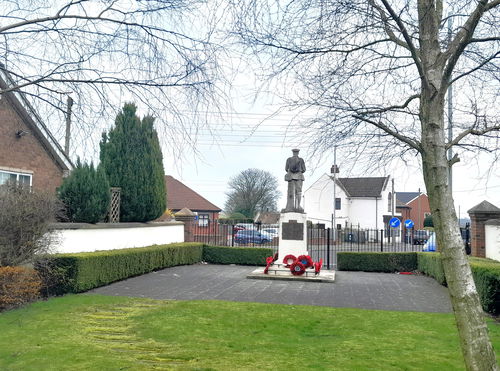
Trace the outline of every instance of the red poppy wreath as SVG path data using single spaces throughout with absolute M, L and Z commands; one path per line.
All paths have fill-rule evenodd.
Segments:
M 290 254 L 288 255 L 286 255 L 283 260 L 283 264 L 285 264 L 287 268 L 288 267 L 296 261 L 297 259 L 294 255 Z
M 305 267 L 306 268 L 312 267 L 314 263 L 313 262 L 313 261 L 309 255 L 300 255 L 297 259 L 298 261 L 302 263 Z
M 293 275 L 298 276 L 304 274 L 304 273 L 306 269 L 304 265 L 300 262 L 297 260 L 290 266 L 290 270 Z

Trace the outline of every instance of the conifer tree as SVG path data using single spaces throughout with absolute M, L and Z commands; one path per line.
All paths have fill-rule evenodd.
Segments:
M 147 116 L 141 120 L 136 114 L 137 107 L 131 103 L 127 103 L 116 117 L 115 126 L 107 133 L 103 133 L 100 145 L 100 155 L 101 163 L 105 170 L 111 186 L 121 188 L 120 220 L 142 222 L 155 219 L 162 215 L 166 208 L 166 194 L 162 155 L 156 131 L 154 127 L 154 118 Z
M 92 164 L 82 164 L 78 158 L 76 167 L 72 172 L 69 177 L 65 178 L 62 185 L 58 189 L 58 197 L 62 200 L 66 207 L 67 215 L 70 221 L 75 222 L 95 223 L 104 220 L 108 210 L 110 199 L 110 186 L 103 168 L 100 165 L 96 170 Z

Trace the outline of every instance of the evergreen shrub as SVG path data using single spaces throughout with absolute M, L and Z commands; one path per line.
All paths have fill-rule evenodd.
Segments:
M 246 248 L 242 247 L 227 247 L 205 246 L 203 249 L 203 261 L 216 264 L 229 264 L 246 265 L 265 266 L 267 257 L 274 255 L 272 248 L 260 248 L 250 247 Z
M 35 270 L 23 267 L 13 267 L 7 266 L 5 267 L 0 267 L 0 311 L 15 308 L 30 302 L 34 301 L 39 297 L 42 281 Z
M 416 253 L 412 252 L 405 253 L 395 252 L 396 253 L 378 252 L 337 252 L 337 269 L 342 271 L 355 271 L 378 272 L 407 272 L 417 270 L 417 258 Z
M 110 186 L 103 168 L 100 165 L 96 170 L 92 164 L 82 164 L 78 158 L 75 168 L 68 177 L 64 179 L 62 184 L 58 189 L 58 197 L 65 205 L 68 219 L 72 222 L 96 223 L 104 220 L 108 211 L 110 200 Z
M 154 128 L 154 119 L 148 115 L 141 120 L 136 114 L 137 106 L 128 102 L 117 116 L 115 122 L 115 127 L 108 132 L 103 134 L 100 144 L 100 159 L 112 187 L 121 187 L 120 221 L 127 222 L 146 222 L 160 217 L 166 211 L 166 195 L 165 178 L 161 151 L 156 130 Z
M 49 295 L 58 295 L 70 292 L 76 293 L 85 291 L 130 277 L 169 267 L 200 262 L 202 257 L 203 243 L 175 243 L 166 245 L 154 245 L 146 247 L 70 254 L 58 254 L 41 259 L 35 264 L 35 268 L 39 271 Z

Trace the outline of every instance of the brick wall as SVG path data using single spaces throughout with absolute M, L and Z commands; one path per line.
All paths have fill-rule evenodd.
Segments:
M 414 229 L 417 230 L 423 229 L 423 223 L 425 218 L 425 214 L 431 214 L 428 196 L 422 193 L 420 196 L 412 201 L 407 205 L 411 207 L 410 212 L 410 217 L 415 223 Z
M 14 110 L 6 97 L 0 97 L 0 170 L 5 170 L 19 172 L 23 172 L 32 174 L 32 184 L 34 189 L 41 190 L 53 191 L 62 183 L 63 170 L 56 164 L 54 160 L 37 138 L 30 128 L 25 125 L 21 118 Z M 18 138 L 15 133 L 21 130 L 26 131 L 28 134 Z

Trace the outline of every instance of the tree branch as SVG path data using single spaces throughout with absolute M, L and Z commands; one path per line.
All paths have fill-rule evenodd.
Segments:
M 363 116 L 355 114 L 351 116 L 354 118 L 366 122 L 378 128 L 401 141 L 405 143 L 412 148 L 420 152 L 421 152 L 421 147 L 419 142 L 403 135 L 391 129 L 384 124 L 372 120 Z
M 494 126 L 483 128 L 485 129 L 477 130 L 479 129 L 470 128 L 462 132 L 458 135 L 450 142 L 448 142 L 445 146 L 446 150 L 452 147 L 453 146 L 458 145 L 460 141 L 468 135 L 471 135 L 480 136 L 490 132 L 496 131 L 500 131 L 500 125 L 494 125 Z
M 411 96 L 401 105 L 396 105 L 382 108 L 373 110 L 362 111 L 357 114 L 361 115 L 366 115 L 382 113 L 389 111 L 406 108 L 412 101 L 418 98 L 420 98 L 420 94 L 415 94 Z
M 420 77 L 425 85 L 428 85 L 427 77 L 426 77 L 420 58 L 420 53 L 413 43 L 411 38 L 403 23 L 400 18 L 395 12 L 387 1 L 388 0 L 381 0 L 387 10 L 391 16 L 391 18 L 395 21 L 407 44 L 410 52 L 417 68 Z
M 442 89 L 446 88 L 454 68 L 459 58 L 466 47 L 473 40 L 472 37 L 477 26 L 483 14 L 487 11 L 499 5 L 500 5 L 500 0 L 496 0 L 489 3 L 487 0 L 480 0 L 475 9 L 470 15 L 465 23 L 457 33 L 455 37 L 441 57 L 448 61 L 444 70 L 442 78 Z

